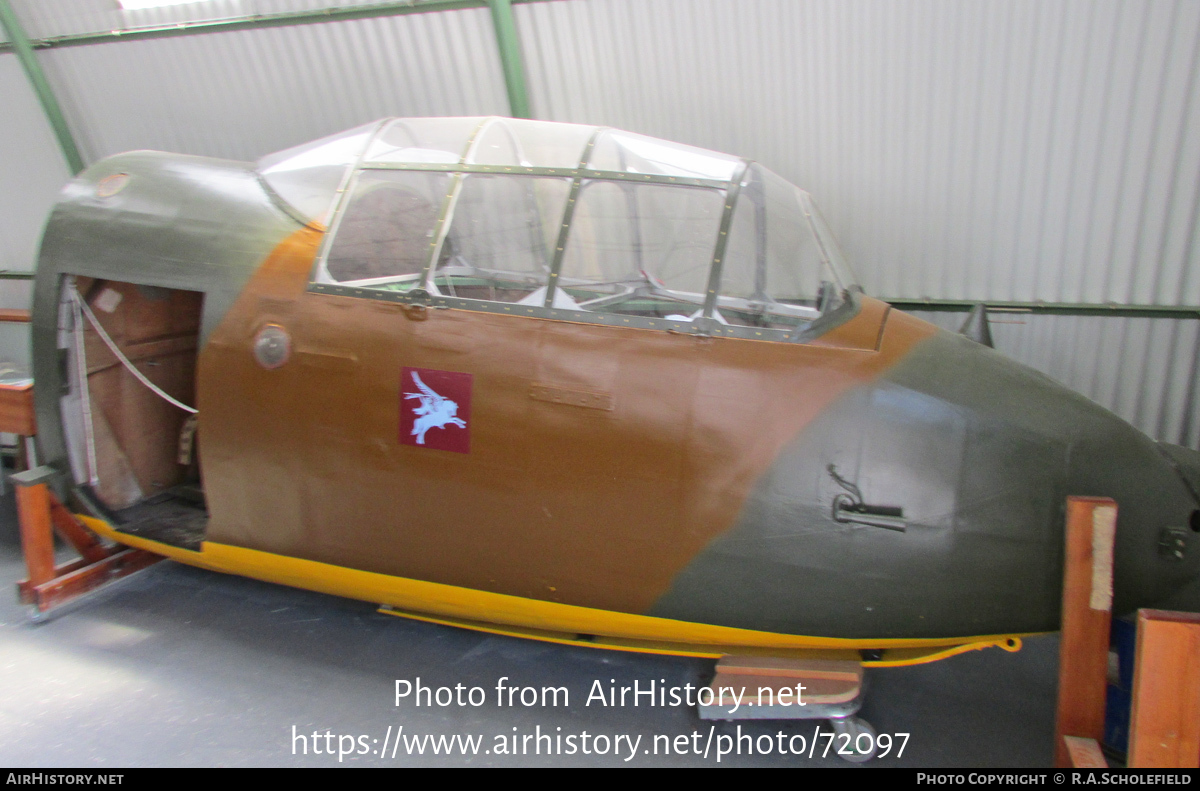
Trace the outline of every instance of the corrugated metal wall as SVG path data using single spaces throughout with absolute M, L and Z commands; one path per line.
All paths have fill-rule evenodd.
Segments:
M 0 269 L 31 270 L 41 230 L 54 199 L 69 175 L 66 164 L 55 142 L 51 129 L 15 55 L 0 53 L 0 106 L 0 145 L 3 153 L 0 157 L 0 255 Z
M 535 117 L 606 124 L 750 156 L 809 189 L 824 209 L 870 293 L 882 296 L 1200 305 L 1200 4 L 1192 0 L 975 0 L 559 0 L 515 5 Z M 508 106 L 489 12 L 479 9 L 53 49 L 38 52 L 87 160 L 138 147 L 247 159 L 383 115 L 506 113 Z M 996 325 L 999 348 L 1062 379 L 1161 438 L 1199 445 L 1196 386 L 1199 321 L 1030 316 L 1024 324 Z M 12 1 L 34 38 L 142 25 L 347 5 L 316 0 L 218 0 L 137 13 L 117 12 L 108 0 Z M 31 176 L 58 187 L 62 169 Z
M 388 115 L 471 115 L 508 113 L 504 85 L 488 10 L 475 9 L 64 48 L 39 53 L 87 161 L 134 148 L 148 148 L 247 160 Z
M 43 226 L 59 190 L 69 177 L 67 166 L 57 146 L 50 127 L 15 54 L 0 54 L 0 269 L 28 271 L 32 269 Z M 28 335 L 27 325 L 0 322 L 0 361 L 28 364 Z M 31 295 L 30 282 L 0 280 L 0 308 L 26 308 Z
M 814 193 L 872 293 L 911 297 L 1180 304 L 1200 304 L 1200 271 L 1196 231 L 1200 160 L 1200 4 L 1192 0 L 1141 2 L 1111 0 L 952 2 L 937 0 L 755 0 L 573 0 L 517 6 L 517 19 L 527 48 L 534 111 L 547 119 L 608 124 L 753 157 Z

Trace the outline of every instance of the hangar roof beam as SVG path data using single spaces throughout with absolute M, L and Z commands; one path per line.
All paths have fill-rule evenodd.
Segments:
M 33 51 L 33 47 L 8 0 L 0 0 L 0 27 L 4 28 L 11 43 L 11 47 L 20 61 L 53 129 L 64 156 L 72 173 L 76 174 L 83 170 L 84 164 L 75 141 L 57 100 Z
M 56 36 L 29 40 L 32 49 L 74 46 L 232 31 L 363 19 L 431 12 L 489 8 L 489 0 L 432 0 L 415 3 L 410 0 L 406 2 L 388 2 L 310 11 L 286 12 L 177 23 Z M 0 53 L 14 49 L 12 44 L 0 42 Z M 509 0 L 513 3 L 549 2 L 552 0 Z

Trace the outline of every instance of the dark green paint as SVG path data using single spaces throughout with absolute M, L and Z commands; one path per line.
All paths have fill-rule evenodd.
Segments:
M 941 332 L 919 344 L 878 382 L 856 388 L 826 410 L 786 447 L 766 476 L 756 484 L 735 527 L 700 553 L 649 613 L 661 617 L 778 632 L 848 638 L 952 637 L 1058 629 L 1065 499 L 1069 495 L 1110 496 L 1119 502 L 1114 608 L 1119 614 L 1157 603 L 1200 574 L 1200 536 L 1189 531 L 1185 561 L 1166 560 L 1157 549 L 1162 529 L 1184 526 L 1199 504 L 1157 444 L 1111 413 L 1044 376 L 958 335 Z M 844 491 L 827 472 L 830 464 L 862 490 L 865 503 L 904 508 L 905 533 L 833 521 L 832 500 Z

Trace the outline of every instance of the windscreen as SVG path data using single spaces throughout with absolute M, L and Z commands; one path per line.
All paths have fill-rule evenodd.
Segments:
M 382 122 L 375 122 L 263 157 L 256 163 L 258 171 L 273 191 L 306 220 L 324 224 L 328 222 L 338 190 Z
M 333 137 L 266 162 L 269 173 L 317 174 L 323 159 L 352 159 L 357 172 L 350 180 L 316 275 L 319 282 L 398 292 L 417 290 L 439 298 L 488 301 L 599 314 L 617 314 L 655 321 L 687 322 L 710 318 L 747 337 L 786 338 L 762 330 L 791 332 L 842 304 L 854 280 L 831 233 L 808 194 L 764 167 L 724 154 L 634 134 L 589 126 L 499 118 L 451 118 L 443 119 L 396 119 Z
M 836 246 L 806 193 L 762 166 L 753 163 L 743 180 L 731 224 L 724 259 L 717 308 L 722 320 L 730 324 L 781 329 L 791 328 L 811 320 L 842 303 L 844 291 L 853 283 L 842 265 Z

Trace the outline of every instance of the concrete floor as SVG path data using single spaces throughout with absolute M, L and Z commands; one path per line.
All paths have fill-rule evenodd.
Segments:
M 345 750 L 370 752 L 343 756 L 340 765 L 527 766 L 685 766 L 852 765 L 821 753 L 829 737 L 822 737 L 814 757 L 747 754 L 715 757 L 721 736 L 738 736 L 739 723 L 700 721 L 692 708 L 584 705 L 594 681 L 618 686 L 664 679 L 668 686 L 707 684 L 714 661 L 559 646 L 477 633 L 377 614 L 370 604 L 212 573 L 165 561 L 36 625 L 16 602 L 12 585 L 24 575 L 10 489 L 0 508 L 0 765 L 50 767 L 224 766 L 339 766 L 337 734 Z M 948 767 L 1050 766 L 1058 640 L 1045 637 L 1029 640 L 1017 655 L 991 649 L 924 666 L 868 671 L 869 695 L 861 715 L 881 733 L 910 733 L 903 755 L 877 759 L 869 765 Z M 496 745 L 539 731 L 543 734 L 583 736 L 642 736 L 632 761 L 628 741 L 621 741 L 622 756 L 582 754 L 543 755 L 497 755 Z M 487 694 L 483 706 L 394 706 L 395 680 L 417 680 L 426 686 L 480 686 Z M 477 755 L 407 754 L 405 743 L 379 756 L 385 738 L 393 746 L 398 728 L 404 736 L 483 736 Z M 502 676 L 515 686 L 566 686 L 569 706 L 497 707 L 495 688 Z M 810 742 L 817 722 L 742 722 L 740 733 L 752 737 L 801 734 Z M 702 752 L 713 728 L 709 755 L 663 755 L 664 736 Z M 321 755 L 313 754 L 313 731 L 321 733 Z M 308 755 L 293 733 L 308 735 Z

